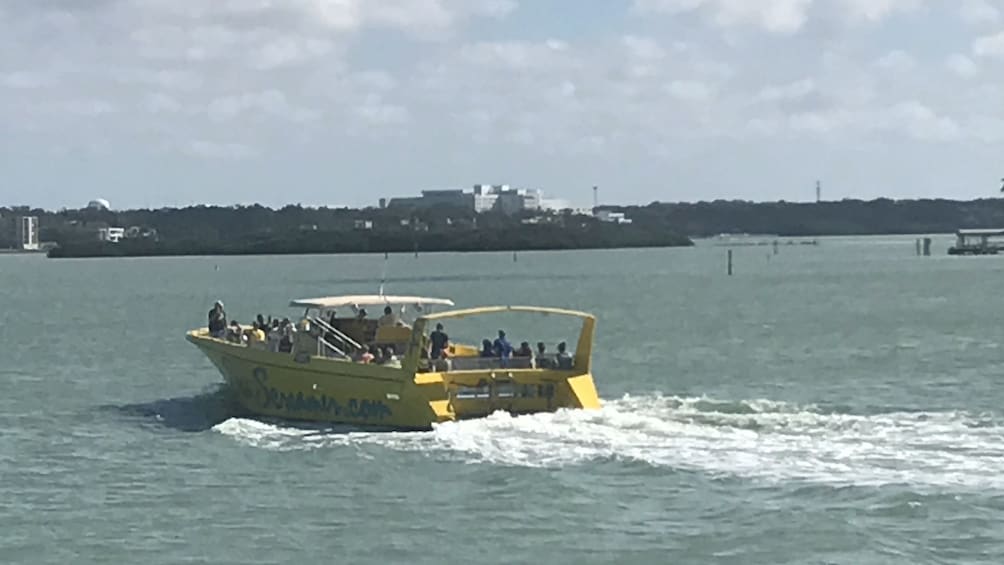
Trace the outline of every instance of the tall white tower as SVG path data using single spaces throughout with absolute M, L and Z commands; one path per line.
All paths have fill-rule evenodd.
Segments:
M 39 238 L 38 217 L 34 216 L 22 216 L 17 219 L 17 237 L 18 245 L 24 250 L 39 250 Z

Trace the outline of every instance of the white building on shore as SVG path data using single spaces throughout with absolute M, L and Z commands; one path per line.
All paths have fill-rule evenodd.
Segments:
M 39 225 L 37 216 L 23 216 L 17 218 L 17 245 L 24 250 L 36 250 L 40 249 L 39 236 Z
M 103 242 L 118 243 L 125 237 L 125 229 L 120 227 L 104 227 L 98 229 L 98 239 Z
M 476 184 L 470 192 L 459 189 L 441 190 L 424 190 L 419 197 L 394 198 L 385 203 L 387 208 L 425 208 L 450 206 L 469 209 L 477 213 L 499 210 L 507 214 L 514 214 L 523 211 L 537 211 L 545 209 L 545 201 L 541 191 L 537 189 L 514 188 L 507 184 L 498 185 Z M 382 208 L 385 200 L 381 199 Z

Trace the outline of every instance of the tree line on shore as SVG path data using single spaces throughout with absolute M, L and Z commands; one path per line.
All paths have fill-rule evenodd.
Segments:
M 23 208 L 0 208 L 0 248 L 15 245 L 16 216 L 33 215 L 40 217 L 40 239 L 59 245 L 53 255 L 277 253 L 402 252 L 415 250 L 448 251 L 692 246 L 691 237 L 707 237 L 725 233 L 738 233 L 804 236 L 943 233 L 965 228 L 1004 227 L 1004 199 L 957 201 L 941 199 L 893 200 L 884 198 L 868 201 L 848 200 L 814 203 L 726 201 L 687 203 L 653 203 L 643 206 L 603 206 L 599 208 L 623 213 L 633 221 L 629 224 L 603 222 L 593 216 L 564 212 L 480 213 L 462 208 L 379 209 L 319 208 L 290 205 L 275 210 L 262 206 L 201 206 L 124 211 L 88 209 L 51 211 Z M 132 228 L 129 238 L 118 244 L 102 244 L 97 239 L 97 228 L 110 226 Z
M 42 210 L 9 210 L 3 217 L 27 214 L 40 216 L 41 240 L 54 242 L 58 245 L 48 253 L 52 257 L 236 254 L 340 253 L 435 251 L 499 251 L 679 246 L 694 244 L 689 238 L 662 224 L 620 224 L 601 221 L 591 216 L 565 212 L 525 212 L 508 216 L 498 211 L 478 214 L 463 208 L 411 209 L 381 209 L 315 208 L 291 205 L 275 210 L 258 205 L 225 207 L 215 206 L 118 211 L 89 209 L 49 212 Z M 111 226 L 126 228 L 129 236 L 117 243 L 99 242 L 98 229 Z

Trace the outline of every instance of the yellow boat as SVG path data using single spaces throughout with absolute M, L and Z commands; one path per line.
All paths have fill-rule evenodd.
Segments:
M 530 306 L 493 306 L 432 312 L 438 306 L 454 306 L 449 299 L 404 296 L 362 295 L 293 300 L 289 306 L 305 309 L 284 347 L 258 340 L 247 341 L 237 332 L 230 336 L 213 336 L 206 327 L 187 332 L 186 339 L 200 349 L 218 369 L 240 405 L 252 414 L 291 420 L 347 424 L 355 426 L 413 430 L 429 429 L 436 423 L 483 417 L 497 411 L 522 414 L 552 411 L 562 408 L 595 409 L 601 406 L 591 373 L 595 317 L 585 312 Z M 582 321 L 574 352 L 528 357 L 483 354 L 478 345 L 450 342 L 438 359 L 430 359 L 430 335 L 436 325 L 454 320 L 509 312 L 547 316 L 568 316 Z M 415 310 L 418 314 L 410 327 L 404 322 L 389 325 L 358 315 L 366 306 Z M 373 363 L 364 353 L 375 348 L 391 348 L 402 355 L 383 364 Z M 357 315 L 339 318 L 336 311 L 349 307 Z M 252 329 L 241 325 L 242 333 Z

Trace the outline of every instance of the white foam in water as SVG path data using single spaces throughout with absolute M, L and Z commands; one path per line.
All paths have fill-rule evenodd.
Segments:
M 252 446 L 278 450 L 327 448 L 352 445 L 373 445 L 395 450 L 420 451 L 455 457 L 467 462 L 535 467 L 557 467 L 606 460 L 638 462 L 664 468 L 770 481 L 805 481 L 830 484 L 863 485 L 903 484 L 1004 490 L 1004 425 L 992 419 L 980 420 L 959 412 L 908 413 L 900 412 L 872 415 L 827 414 L 814 409 L 765 400 L 726 403 L 702 399 L 653 396 L 627 397 L 607 402 L 600 411 L 566 411 L 515 417 L 500 412 L 486 418 L 439 425 L 431 432 L 407 433 L 336 432 L 274 425 L 246 419 L 230 419 L 214 427 L 216 431 Z

